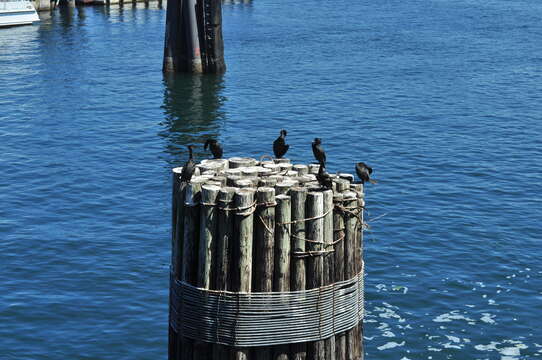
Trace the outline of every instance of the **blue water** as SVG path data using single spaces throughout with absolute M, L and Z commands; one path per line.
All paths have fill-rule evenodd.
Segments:
M 0 29 L 0 359 L 166 359 L 167 349 L 168 270 L 170 255 L 170 169 L 186 160 L 185 144 L 200 142 L 209 135 L 220 138 L 228 156 L 268 154 L 280 128 L 289 129 L 290 157 L 299 162 L 311 161 L 310 140 L 322 136 L 331 171 L 352 169 L 355 160 L 371 164 L 380 183 L 366 188 L 371 228 L 365 235 L 366 291 L 365 351 L 367 359 L 532 359 L 542 356 L 542 265 L 540 245 L 542 238 L 542 2 L 535 0 L 294 1 L 260 0 L 224 4 L 224 32 L 228 70 L 224 76 L 186 76 L 163 78 L 161 69 L 165 11 L 156 7 L 86 8 L 56 11 L 36 26 Z

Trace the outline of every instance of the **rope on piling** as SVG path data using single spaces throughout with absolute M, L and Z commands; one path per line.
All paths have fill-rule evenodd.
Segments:
M 312 251 L 306 251 L 302 252 L 300 251 L 296 251 L 292 252 L 292 257 L 298 258 L 302 258 L 320 256 L 335 252 L 333 251 L 335 250 L 314 250 Z
M 170 323 L 174 330 L 186 337 L 210 343 L 239 347 L 265 346 L 323 340 L 353 328 L 363 319 L 363 269 L 351 279 L 308 290 L 281 292 L 255 292 L 251 293 L 210 290 L 196 287 L 171 277 L 171 286 L 172 290 Z
M 325 217 L 328 214 L 334 209 L 332 208 L 330 209 L 321 215 L 316 216 L 308 218 L 301 219 L 295 220 L 289 222 L 277 223 L 277 225 L 282 225 L 293 224 L 307 221 L 314 220 Z

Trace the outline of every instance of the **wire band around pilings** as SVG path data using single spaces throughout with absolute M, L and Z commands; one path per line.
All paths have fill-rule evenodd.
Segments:
M 361 272 L 351 279 L 309 290 L 284 292 L 261 292 L 247 293 L 207 290 L 193 286 L 181 281 L 171 278 L 172 293 L 170 311 L 170 322 L 174 330 L 182 336 L 206 342 L 237 347 L 246 347 L 265 346 L 323 340 L 353 328 L 363 319 L 363 266 Z

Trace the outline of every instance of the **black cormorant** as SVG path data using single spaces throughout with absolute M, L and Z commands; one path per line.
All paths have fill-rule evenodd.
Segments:
M 317 174 L 316 177 L 317 180 L 322 187 L 328 189 L 332 189 L 332 186 L 333 182 L 331 176 L 326 172 L 324 164 L 320 161 L 320 166 Z
M 283 157 L 286 153 L 288 151 L 289 147 L 290 146 L 285 143 L 285 138 L 287 134 L 286 130 L 282 129 L 280 132 L 280 136 L 273 142 L 273 151 L 276 158 L 279 159 Z
M 223 155 L 223 150 L 220 144 L 214 139 L 207 139 L 204 145 L 204 150 L 207 150 L 207 147 L 210 147 L 210 150 L 213 155 L 214 159 L 221 159 Z
M 314 156 L 319 163 L 325 167 L 326 157 L 326 155 L 321 145 L 321 139 L 316 137 L 312 143 L 312 148 Z
M 191 145 L 188 145 L 187 147 L 189 151 L 189 158 L 188 160 L 183 167 L 183 169 L 181 175 L 180 184 L 180 188 L 182 189 L 187 185 L 185 184 L 189 183 L 195 171 L 196 164 L 193 159 L 193 155 L 192 148 L 195 146 Z
M 373 184 L 376 184 L 377 182 L 376 180 L 370 179 L 370 175 L 373 171 L 372 168 L 363 162 L 358 162 L 356 165 L 355 169 L 358 176 L 363 184 L 367 181 L 368 181 Z

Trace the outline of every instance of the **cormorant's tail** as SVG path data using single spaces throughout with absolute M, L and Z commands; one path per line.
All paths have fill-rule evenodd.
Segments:
M 325 170 L 325 161 L 320 159 L 319 158 L 318 162 L 320 166 L 319 170 L 320 172 L 320 168 L 321 169 Z

